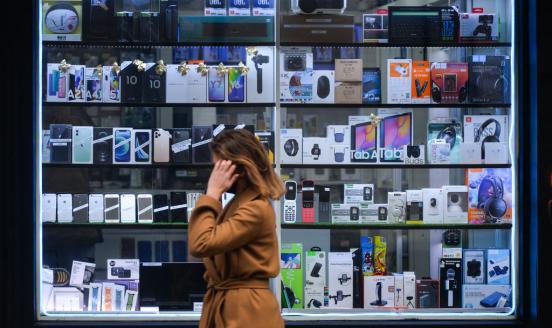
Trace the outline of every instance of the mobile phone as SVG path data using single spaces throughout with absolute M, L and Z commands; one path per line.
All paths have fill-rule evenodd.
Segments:
M 57 217 L 59 223 L 69 223 L 73 222 L 73 216 L 72 195 L 70 194 L 57 194 Z
M 51 124 L 50 127 L 50 147 L 51 151 L 50 154 L 50 163 L 71 163 L 72 159 L 71 155 L 72 141 L 72 126 L 65 124 Z
M 351 206 L 353 207 L 350 207 L 350 220 L 353 221 L 359 221 L 359 208 L 355 206 Z
M 150 194 L 137 194 L 137 204 L 138 216 L 137 214 L 138 223 L 153 223 L 153 196 Z
M 302 209 L 303 223 L 315 223 L 314 216 L 314 194 L 315 186 L 313 180 L 304 180 L 302 183 L 302 195 L 303 199 L 302 204 Z
M 187 128 L 181 129 L 172 129 L 171 132 L 172 137 L 171 144 L 171 152 L 170 150 L 171 158 L 171 162 L 176 163 L 191 163 L 191 129 Z
M 106 128 L 94 127 L 93 132 L 93 147 L 92 151 L 93 155 L 93 164 L 111 164 L 113 161 L 112 157 L 113 149 L 113 128 Z
M 187 222 L 187 197 L 186 192 L 170 192 L 170 212 L 171 222 Z
M 216 67 L 210 67 L 208 70 L 208 100 L 211 102 L 225 102 L 225 75 L 219 75 L 217 71 Z
M 140 164 L 147 164 L 151 163 L 151 130 L 147 129 L 133 129 L 133 138 L 134 142 L 133 153 L 134 159 L 133 157 L 133 162 Z
M 74 222 L 83 223 L 88 222 L 88 211 L 89 203 L 88 194 L 73 194 L 72 199 L 72 204 L 73 218 Z
M 104 66 L 102 71 L 103 75 L 102 90 L 103 94 L 102 98 L 104 102 L 121 102 L 121 76 L 117 72 L 113 70 L 113 66 Z
M 237 67 L 230 67 L 228 73 L 228 102 L 244 102 L 245 94 L 245 75 L 241 74 Z
M 153 196 L 153 208 L 154 208 L 153 212 L 154 212 L 153 216 L 154 222 L 169 222 L 169 205 L 168 196 L 165 194 L 158 194 Z
M 72 164 L 93 164 L 93 127 L 89 126 L 74 126 L 72 129 Z
M 121 223 L 136 223 L 136 199 L 134 194 L 123 194 L 120 196 L 121 218 Z
M 42 222 L 56 222 L 56 211 L 57 207 L 56 205 L 57 201 L 56 197 L 57 198 L 56 194 L 43 194 L 42 197 Z
M 48 68 L 48 92 L 47 97 L 48 95 L 48 100 L 51 100 L 50 97 L 57 97 L 57 91 L 59 87 L 58 85 L 59 81 L 59 77 L 60 73 L 58 69 L 53 67 L 49 63 Z
M 118 194 L 106 194 L 104 197 L 104 205 L 105 223 L 120 223 L 120 198 Z
M 114 138 L 113 149 L 113 164 L 124 163 L 131 163 L 132 129 L 128 128 L 114 128 L 113 131 Z
M 296 203 L 297 195 L 297 184 L 294 180 L 289 180 L 285 182 L 284 211 L 284 223 L 296 223 L 296 217 L 297 207 Z
M 319 197 L 319 202 L 318 206 L 319 210 L 319 222 L 330 222 L 331 213 L 330 204 L 330 194 L 331 188 L 327 186 L 320 186 Z
M 168 163 L 170 159 L 170 151 L 169 153 L 171 135 L 168 131 L 161 129 L 156 129 L 153 134 L 154 141 L 153 142 L 153 151 L 154 155 L 153 158 L 154 162 L 159 163 Z
M 90 194 L 89 197 L 88 218 L 90 223 L 104 223 L 104 198 L 103 194 Z
M 85 90 L 86 94 L 85 99 L 88 102 L 102 102 L 102 80 L 101 71 L 97 68 L 85 68 L 85 83 L 86 87 Z

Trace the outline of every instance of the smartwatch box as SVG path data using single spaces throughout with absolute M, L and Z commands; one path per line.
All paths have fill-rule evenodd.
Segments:
M 484 284 L 486 281 L 487 272 L 486 267 L 485 250 L 465 249 L 463 252 L 463 284 Z
M 406 223 L 409 224 L 423 223 L 423 192 L 422 190 L 406 190 Z
M 462 307 L 468 309 L 481 308 L 485 309 L 494 308 L 502 308 L 511 306 L 511 285 L 486 285 L 482 284 L 470 285 L 463 285 Z
M 443 194 L 443 223 L 448 224 L 468 224 L 468 187 L 464 185 L 460 185 L 456 186 L 442 186 Z
M 387 204 L 381 204 L 365 203 L 363 202 L 359 204 L 360 213 L 360 217 L 359 219 L 361 224 L 370 223 L 376 223 L 383 224 L 388 223 L 388 209 Z
M 72 194 L 57 194 L 57 219 L 58 223 L 73 223 L 73 215 Z
M 459 21 L 460 25 L 459 34 L 461 42 L 478 41 L 484 41 L 489 42 L 494 41 L 498 41 L 499 37 L 499 20 L 497 15 L 493 13 L 461 13 L 459 16 Z
M 280 135 L 281 143 L 280 148 L 281 160 L 281 164 L 303 164 L 303 152 L 302 148 L 303 144 L 302 129 L 280 129 Z
M 405 223 L 406 217 L 406 205 L 407 199 L 406 192 L 388 192 L 388 217 L 389 223 Z
M 341 144 L 344 145 L 349 146 L 351 137 L 350 132 L 350 126 L 346 125 L 327 125 L 326 129 L 327 133 L 327 137 L 329 144 L 333 144 L 337 145 Z
M 431 93 L 430 65 L 429 61 L 414 60 L 412 63 L 412 82 L 411 87 L 412 103 L 419 103 L 429 104 L 431 101 L 430 97 Z
M 342 82 L 362 82 L 363 68 L 363 63 L 362 59 L 335 59 L 335 81 Z
M 369 14 L 363 14 L 363 36 L 364 42 L 369 43 L 388 43 L 388 14 L 375 14 L 371 13 Z
M 425 224 L 442 224 L 444 212 L 443 205 L 444 200 L 443 191 L 441 188 L 422 188 L 423 202 L 423 220 Z
M 326 253 L 322 251 L 307 251 L 305 259 L 306 263 L 304 296 L 305 295 L 305 308 L 318 308 L 326 306 L 325 303 L 325 298 L 324 291 L 327 285 L 326 276 Z
M 387 59 L 387 103 L 392 104 L 406 104 L 411 103 L 412 67 L 412 59 Z
M 349 145 L 330 144 L 330 164 L 349 164 L 351 163 L 350 158 L 350 153 L 351 153 Z
M 211 163 L 211 152 L 208 144 L 212 141 L 212 135 L 213 131 L 212 126 L 192 126 L 192 163 Z
M 328 252 L 328 268 L 329 305 L 330 308 L 340 308 L 353 309 L 353 260 L 350 252 Z
M 138 280 L 139 278 L 140 259 L 107 259 L 107 279 L 112 280 Z
M 331 220 L 332 224 L 358 224 L 360 221 L 360 204 L 339 204 L 331 203 Z
M 253 16 L 274 16 L 275 14 L 275 0 L 252 0 L 253 2 L 253 6 L 252 13 L 253 11 Z
M 416 308 L 439 308 L 440 303 L 439 298 L 440 294 L 439 289 L 439 280 L 435 280 L 423 278 L 416 281 Z
M 364 276 L 364 309 L 392 308 L 395 307 L 395 276 Z
M 455 104 L 467 102 L 468 92 L 468 63 L 462 63 L 432 62 L 431 65 L 431 95 L 432 103 Z
M 335 82 L 335 104 L 362 104 L 362 82 Z
M 82 41 L 82 6 L 82 0 L 68 0 L 64 1 L 46 0 L 42 2 L 42 36 L 44 41 Z
M 351 204 L 370 203 L 374 203 L 374 184 L 344 184 L 344 204 Z
M 392 275 L 395 279 L 394 280 L 395 289 L 394 295 L 394 299 L 395 307 L 398 308 L 403 308 L 405 307 L 404 298 L 404 278 L 403 274 L 396 273 L 392 273 Z
M 313 81 L 312 102 L 315 103 L 328 103 L 333 104 L 335 100 L 335 79 L 333 70 L 314 70 L 312 77 Z
M 85 77 L 85 65 L 72 65 L 68 70 L 67 102 L 85 102 L 86 98 Z
M 511 269 L 510 258 L 510 249 L 487 249 L 487 283 L 491 285 L 503 285 L 510 284 Z
M 231 16 L 251 16 L 251 5 L 250 0 L 227 0 L 229 1 L 228 8 L 228 15 Z
M 246 76 L 247 100 L 248 103 L 271 103 L 275 101 L 274 89 L 275 79 L 275 74 L 274 70 L 275 64 L 275 60 L 273 47 L 258 46 L 253 53 L 247 53 L 246 64 L 249 69 Z
M 403 291 L 404 298 L 404 305 L 407 309 L 411 309 L 416 308 L 416 281 L 415 272 L 407 272 L 403 272 L 404 286 L 404 293 Z
M 204 11 L 204 15 L 207 16 L 226 16 L 227 14 L 227 3 L 226 5 L 227 0 L 205 0 Z
M 446 259 L 444 258 L 440 260 L 440 308 L 460 308 L 462 301 L 462 259 Z
M 56 194 L 46 193 L 42 195 L 42 222 L 56 222 L 57 198 Z
M 97 68 L 85 68 L 85 93 L 86 91 L 85 98 L 86 102 L 102 102 L 103 91 L 102 90 L 102 77 L 103 79 L 102 71 Z
M 102 73 L 102 85 L 101 89 L 103 94 L 102 97 L 102 102 L 117 103 L 121 102 L 121 78 L 120 71 L 114 66 L 103 66 Z
M 331 161 L 330 148 L 327 142 L 327 138 L 317 137 L 306 137 L 302 139 L 303 141 L 303 148 L 302 146 L 303 154 L 303 164 L 329 164 Z
M 336 43 L 355 43 L 355 33 L 354 16 L 350 15 L 345 15 L 325 14 L 323 15 L 282 15 L 280 27 L 280 42 L 290 42 L 303 43 L 307 42 Z
M 303 284 L 303 267 L 304 263 L 302 258 L 303 254 L 303 245 L 300 243 L 283 243 L 281 246 L 281 259 L 280 264 L 282 291 L 282 295 L 281 302 L 282 308 L 295 309 L 304 309 Z
M 68 71 L 64 72 L 60 70 L 60 63 L 47 63 L 47 93 L 46 100 L 49 102 L 67 102 L 67 91 L 69 83 L 69 77 Z
M 469 83 L 469 97 L 470 103 L 510 103 L 510 79 L 510 60 L 509 56 L 496 56 L 474 55 L 468 57 L 469 73 L 470 78 Z

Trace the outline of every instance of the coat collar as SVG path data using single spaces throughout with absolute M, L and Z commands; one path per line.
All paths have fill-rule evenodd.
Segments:
M 236 190 L 236 200 L 241 204 L 245 202 L 247 202 L 254 199 L 260 195 L 260 192 L 259 192 L 257 187 L 248 183 L 241 179 L 238 183 Z

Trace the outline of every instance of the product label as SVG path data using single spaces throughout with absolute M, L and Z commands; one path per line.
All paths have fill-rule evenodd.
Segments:
M 205 5 L 204 10 L 205 16 L 226 16 L 226 0 L 205 0 Z
M 250 16 L 251 14 L 250 4 L 250 0 L 230 0 L 228 12 L 229 16 Z
M 253 15 L 256 16 L 274 16 L 275 14 L 274 7 L 274 0 L 253 0 Z

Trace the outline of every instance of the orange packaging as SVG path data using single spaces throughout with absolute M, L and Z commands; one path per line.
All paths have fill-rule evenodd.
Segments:
M 411 101 L 413 103 L 430 103 L 430 92 L 431 88 L 430 73 L 430 65 L 429 61 L 412 61 L 412 77 L 411 92 L 412 96 Z

